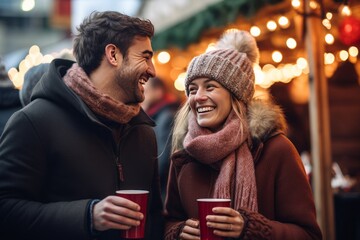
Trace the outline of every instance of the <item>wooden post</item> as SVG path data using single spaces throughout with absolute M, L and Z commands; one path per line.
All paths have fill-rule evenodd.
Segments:
M 315 15 L 310 14 L 309 4 L 310 0 L 304 0 L 306 12 L 305 16 L 306 20 L 305 43 L 309 66 L 309 78 L 310 94 L 309 107 L 310 121 L 311 143 L 311 152 L 313 167 L 313 183 L 314 196 L 317 213 L 317 219 L 323 234 L 323 239 L 331 240 L 335 240 L 334 214 L 333 195 L 331 184 L 332 161 L 331 156 L 330 134 L 328 101 L 327 84 L 324 71 L 324 29 L 322 25 L 322 20 L 319 13 Z

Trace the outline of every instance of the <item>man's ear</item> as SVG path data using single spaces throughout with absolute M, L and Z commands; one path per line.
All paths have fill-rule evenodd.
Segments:
M 121 57 L 121 55 L 117 47 L 113 44 L 109 44 L 105 46 L 105 56 L 108 62 L 113 65 L 115 66 L 119 64 L 119 59 L 117 59 Z

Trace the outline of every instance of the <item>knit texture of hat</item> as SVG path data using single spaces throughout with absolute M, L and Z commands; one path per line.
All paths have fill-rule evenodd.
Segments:
M 255 76 L 253 68 L 253 64 L 258 63 L 259 51 L 255 40 L 247 31 L 233 30 L 228 30 L 219 40 L 216 45 L 215 50 L 207 52 L 196 57 L 190 62 L 185 80 L 185 84 L 186 94 L 189 95 L 189 85 L 194 79 L 201 78 L 208 78 L 216 81 L 220 83 L 240 100 L 247 104 L 252 98 L 255 91 Z

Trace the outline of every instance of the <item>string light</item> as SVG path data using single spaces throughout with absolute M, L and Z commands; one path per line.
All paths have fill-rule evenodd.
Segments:
M 47 63 L 51 62 L 54 58 L 54 56 L 50 55 L 45 55 L 45 56 L 41 53 L 40 48 L 36 45 L 34 45 L 30 47 L 28 55 L 20 62 L 18 71 L 16 68 L 12 68 L 8 70 L 8 75 L 10 79 L 13 83 L 16 88 L 21 89 L 22 85 L 23 85 L 25 73 L 32 67 L 38 65 L 42 63 Z
M 185 91 L 185 82 L 186 72 L 182 72 L 184 73 L 180 73 L 177 79 L 175 80 L 174 84 L 175 88 L 179 91 Z
M 354 46 L 350 46 L 348 51 L 350 56 L 355 57 L 357 57 L 359 52 L 358 48 Z
M 290 22 L 288 18 L 284 16 L 281 16 L 278 20 L 278 22 L 280 26 L 281 27 L 285 29 L 289 27 L 290 26 Z
M 316 10 L 319 6 L 317 2 L 313 0 L 309 2 L 309 6 L 312 10 Z
M 267 22 L 267 29 L 270 31 L 275 31 L 277 27 L 277 25 L 275 21 L 271 20 Z
M 27 12 L 32 10 L 33 8 L 34 10 L 35 4 L 35 0 L 23 0 L 21 6 L 22 11 L 23 11 Z
M 270 64 L 265 64 L 262 68 L 258 65 L 254 66 L 255 78 L 255 84 L 263 88 L 268 88 L 273 84 L 277 82 L 287 83 L 293 80 L 308 75 L 310 70 L 307 59 L 303 57 L 298 57 L 295 64 L 282 64 L 284 56 L 280 51 L 274 51 L 271 53 L 265 52 L 271 55 L 264 58 L 269 59 L 270 57 L 277 66 Z M 281 31 L 290 27 L 294 20 L 295 24 L 297 19 L 288 18 L 289 15 L 279 15 L 276 21 L 272 20 L 265 21 L 265 26 L 257 25 L 252 25 L 249 30 L 250 34 L 257 39 L 260 35 L 267 36 L 270 32 Z M 357 61 L 358 53 L 358 48 L 352 45 L 348 50 L 344 50 L 335 52 L 328 52 L 324 53 L 325 75 L 329 77 L 329 72 L 336 67 L 336 60 L 344 61 L 348 59 L 355 62 Z M 324 42 L 328 45 L 331 45 L 335 43 L 335 37 L 339 37 L 334 31 L 332 24 L 335 14 L 327 11 L 322 20 L 322 25 L 326 31 L 324 38 Z M 186 73 L 178 73 L 183 70 L 178 68 L 176 72 L 176 77 L 171 79 L 175 79 L 174 84 L 178 90 L 183 89 L 183 82 Z M 287 48 L 292 49 L 296 49 L 299 43 L 292 37 L 287 37 L 285 43 Z M 302 2 L 301 0 L 292 0 L 291 3 L 296 12 L 301 14 Z M 341 16 L 350 15 L 352 10 L 345 4 L 339 8 L 339 13 L 343 12 Z M 315 15 L 314 10 L 318 10 L 321 6 L 316 0 L 310 0 L 309 5 Z M 205 51 L 210 51 L 214 49 L 214 43 L 209 43 Z M 277 45 L 280 45 L 283 38 L 277 38 Z M 263 52 L 262 56 L 265 55 Z
M 260 36 L 261 32 L 260 28 L 256 26 L 252 26 L 250 29 L 250 34 L 255 37 L 256 37 Z
M 169 53 L 165 51 L 163 51 L 159 53 L 157 57 L 158 61 L 162 64 L 165 64 L 169 62 L 171 57 Z
M 347 4 L 344 4 L 339 7 L 339 11 L 340 15 L 344 17 L 345 16 L 349 16 L 353 13 L 352 12 L 350 8 Z
M 341 50 L 339 53 L 339 57 L 342 61 L 346 61 L 349 57 L 349 53 L 345 50 Z
M 295 39 L 293 38 L 288 38 L 286 42 L 287 47 L 290 49 L 295 49 L 297 45 L 297 43 Z
M 333 63 L 334 63 L 335 59 L 335 58 L 334 54 L 330 53 L 324 53 L 324 63 L 325 65 L 329 65 Z
M 296 63 L 298 67 L 298 68 L 303 70 L 307 68 L 308 66 L 307 60 L 305 58 L 301 57 L 297 59 Z
M 292 0 L 291 3 L 293 7 L 293 8 L 297 9 L 300 8 L 301 4 L 300 0 Z
M 325 36 L 325 42 L 330 45 L 332 45 L 333 44 L 335 40 L 333 35 L 331 33 L 327 33 Z
M 273 61 L 277 63 L 281 62 L 283 58 L 283 56 L 280 51 L 273 51 L 272 56 Z
M 323 19 L 322 22 L 323 26 L 328 30 L 332 29 L 331 28 L 331 24 L 330 20 L 326 18 L 327 19 Z

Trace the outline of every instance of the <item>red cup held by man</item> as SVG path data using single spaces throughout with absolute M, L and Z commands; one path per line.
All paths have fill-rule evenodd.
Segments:
M 127 239 L 140 239 L 144 238 L 145 234 L 146 216 L 147 211 L 148 197 L 149 191 L 145 190 L 118 190 L 117 192 L 116 190 L 116 195 L 127 199 L 132 201 L 136 203 L 140 206 L 140 211 L 144 216 L 144 218 L 140 221 L 140 225 L 136 227 L 131 227 L 130 229 L 121 231 L 121 237 Z

